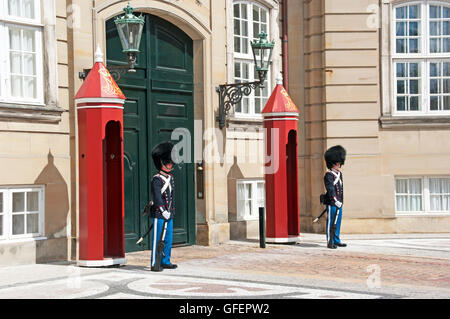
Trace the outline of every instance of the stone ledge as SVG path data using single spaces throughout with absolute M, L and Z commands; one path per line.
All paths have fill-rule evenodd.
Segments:
M 382 116 L 378 119 L 382 129 L 421 129 L 440 128 L 444 129 L 450 128 L 450 116 Z
M 231 117 L 227 119 L 228 126 L 226 127 L 230 129 L 235 128 L 248 128 L 248 126 L 261 127 L 262 129 L 263 123 L 263 119 L 253 118 L 243 118 Z
M 0 104 L 0 121 L 29 122 L 45 123 L 56 124 L 60 122 L 61 120 L 62 113 L 67 111 L 57 106 L 36 106 L 4 104 Z

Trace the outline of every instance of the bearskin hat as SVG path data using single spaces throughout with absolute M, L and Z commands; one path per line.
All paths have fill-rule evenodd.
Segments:
M 341 165 L 343 165 L 345 161 L 346 155 L 346 151 L 341 145 L 337 145 L 330 148 L 325 152 L 324 156 L 326 163 L 327 168 L 330 169 L 337 163 L 341 163 Z
M 171 156 L 172 150 L 174 145 L 171 142 L 167 141 L 166 142 L 162 142 L 158 144 L 152 149 L 151 154 L 155 167 L 159 170 L 163 169 L 162 168 L 162 164 L 166 165 L 166 164 L 170 163 L 174 163 Z

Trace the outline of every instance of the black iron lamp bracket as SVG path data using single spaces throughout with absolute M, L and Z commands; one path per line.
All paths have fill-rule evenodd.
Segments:
M 116 65 L 106 66 L 106 67 L 115 81 L 119 81 L 122 75 L 126 74 L 127 72 L 130 73 L 134 73 L 136 72 L 135 67 L 137 55 L 137 53 L 133 52 L 128 52 L 127 54 L 128 64 L 126 65 Z M 83 71 L 79 73 L 79 78 L 83 80 L 84 81 L 88 74 L 91 69 L 83 69 Z
M 259 87 L 263 89 L 264 77 L 260 81 L 248 82 L 237 83 L 231 84 L 226 84 L 220 85 L 216 87 L 216 91 L 219 95 L 219 113 L 216 119 L 219 123 L 219 128 L 222 129 L 226 124 L 226 118 L 231 108 L 237 104 L 239 104 L 244 96 L 249 96 L 253 90 Z
M 135 69 L 131 69 L 129 65 L 117 65 L 119 66 L 113 65 L 115 66 L 108 66 L 106 67 L 115 81 L 119 81 L 122 75 L 126 74 L 127 73 L 135 73 L 136 71 Z M 83 82 L 86 78 L 91 69 L 83 69 L 83 71 L 79 73 L 79 78 L 83 80 Z

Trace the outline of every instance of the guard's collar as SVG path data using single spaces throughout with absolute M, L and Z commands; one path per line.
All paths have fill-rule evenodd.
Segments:
M 159 174 L 167 178 L 171 176 L 171 174 L 166 172 L 162 170 L 160 170 Z
M 334 170 L 332 169 L 327 170 L 332 173 L 332 174 L 336 176 L 340 176 L 341 175 L 341 171 Z

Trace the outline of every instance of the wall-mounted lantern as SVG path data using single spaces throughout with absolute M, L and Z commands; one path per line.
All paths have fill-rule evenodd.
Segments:
M 219 128 L 222 129 L 226 124 L 226 118 L 229 111 L 233 106 L 241 102 L 243 95 L 249 96 L 252 91 L 258 87 L 263 87 L 271 62 L 272 52 L 275 44 L 274 41 L 269 42 L 267 39 L 267 34 L 264 32 L 260 32 L 258 40 L 251 41 L 251 45 L 255 64 L 255 69 L 258 74 L 258 81 L 219 85 L 216 90 L 219 94 L 219 115 L 215 118 L 219 123 Z
M 135 9 L 128 4 L 124 9 L 125 14 L 116 18 L 115 23 L 122 46 L 122 52 L 126 53 L 128 65 L 112 66 L 107 67 L 114 79 L 114 80 L 119 81 L 121 74 L 128 72 L 136 72 L 135 68 L 136 60 L 138 54 L 145 19 L 142 14 L 138 17 L 133 14 Z M 79 73 L 79 78 L 84 80 L 91 69 L 85 69 Z

